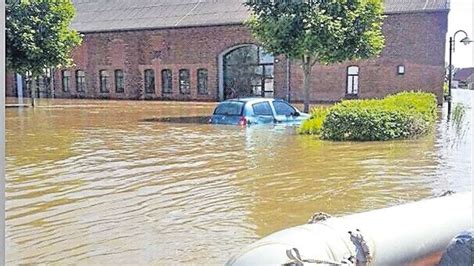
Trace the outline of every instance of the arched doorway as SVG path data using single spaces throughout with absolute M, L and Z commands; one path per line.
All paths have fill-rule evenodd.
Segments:
M 231 98 L 244 97 L 273 97 L 274 91 L 274 65 L 274 57 L 259 46 L 252 44 L 243 44 L 228 49 L 219 55 L 219 99 L 223 100 Z

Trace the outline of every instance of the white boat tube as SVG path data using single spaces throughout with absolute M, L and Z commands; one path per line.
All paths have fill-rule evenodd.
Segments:
M 274 233 L 250 245 L 234 256 L 228 261 L 226 265 L 281 265 L 286 264 L 301 265 L 305 264 L 342 265 L 352 264 L 363 265 L 397 265 L 436 264 L 452 238 L 460 232 L 472 228 L 472 192 L 455 194 L 387 208 L 335 218 L 331 218 L 314 223 L 297 226 Z

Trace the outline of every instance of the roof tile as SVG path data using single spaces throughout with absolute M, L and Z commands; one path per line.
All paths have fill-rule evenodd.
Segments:
M 474 68 L 465 68 L 458 70 L 454 75 L 453 79 L 456 80 L 462 81 L 466 81 L 470 76 L 474 74 Z
M 242 23 L 248 18 L 249 12 L 243 4 L 245 0 L 141 0 L 137 1 L 123 0 L 73 0 L 76 10 L 76 16 L 70 26 L 81 32 L 108 31 L 154 28 L 167 28 L 171 27 L 217 25 Z M 449 0 L 384 0 L 385 14 L 425 11 L 444 10 L 450 9 L 448 5 Z

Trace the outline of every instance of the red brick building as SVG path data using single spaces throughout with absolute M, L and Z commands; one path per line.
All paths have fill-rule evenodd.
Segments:
M 273 57 L 260 48 L 243 23 L 249 14 L 241 0 L 191 0 L 169 1 L 156 0 L 138 1 L 108 0 L 73 0 L 77 14 L 71 26 L 84 34 L 83 44 L 73 51 L 75 66 L 69 69 L 55 71 L 53 76 L 45 81 L 53 80 L 53 86 L 44 86 L 46 91 L 43 95 L 66 98 L 143 99 L 153 99 L 219 101 L 229 97 L 251 95 L 286 98 L 289 92 L 292 101 L 303 101 L 302 72 L 297 60 L 287 64 L 285 57 Z M 422 90 L 434 92 L 441 102 L 444 77 L 444 65 L 448 7 L 448 0 L 385 0 L 384 7 L 386 16 L 383 27 L 386 45 L 380 56 L 374 59 L 349 62 L 327 66 L 314 66 L 311 102 L 328 102 L 348 98 L 382 97 L 387 94 L 403 90 Z M 7 79 L 7 96 L 15 96 L 18 92 L 14 77 L 10 75 Z M 22 95 L 28 95 L 29 91 L 24 91 Z

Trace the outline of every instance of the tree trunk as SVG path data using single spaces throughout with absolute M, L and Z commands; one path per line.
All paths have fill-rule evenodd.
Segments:
M 50 83 L 49 85 L 50 87 L 50 97 L 53 98 L 55 97 L 55 93 L 54 80 L 54 76 L 55 70 L 54 68 L 50 68 L 50 81 L 49 79 Z
M 35 102 L 35 95 L 37 86 L 36 85 L 36 76 L 32 76 L 31 79 L 31 87 L 30 85 L 31 89 L 30 88 L 31 103 L 32 107 L 35 107 L 36 103 Z
M 302 64 L 303 72 L 303 78 L 304 98 L 304 111 L 305 113 L 309 113 L 310 96 L 311 80 L 311 72 L 312 67 L 310 58 L 308 56 L 304 56 L 306 57 L 303 57 L 303 66 Z

